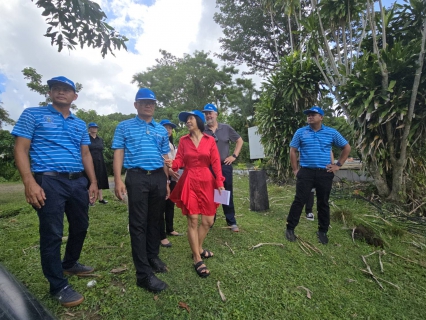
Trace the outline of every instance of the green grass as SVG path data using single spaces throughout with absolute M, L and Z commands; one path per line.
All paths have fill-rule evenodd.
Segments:
M 115 200 L 110 191 L 104 193 L 109 204 L 90 207 L 90 226 L 80 262 L 96 267 L 97 285 L 90 289 L 86 285 L 90 278 L 70 277 L 70 282 L 86 299 L 82 305 L 68 310 L 62 307 L 48 295 L 48 284 L 42 274 L 38 246 L 38 220 L 35 211 L 25 203 L 22 186 L 18 184 L 0 184 L 0 262 L 24 284 L 49 309 L 60 319 L 368 319 L 426 319 L 424 300 L 426 294 L 426 252 L 408 243 L 413 241 L 425 243 L 425 238 L 404 232 L 397 226 L 389 227 L 380 219 L 364 215 L 378 215 L 373 207 L 361 200 L 350 197 L 332 196 L 331 205 L 334 218 L 329 234 L 330 242 L 328 246 L 319 245 L 316 237 L 317 221 L 311 222 L 301 218 L 296 234 L 321 250 L 322 254 L 307 255 L 300 248 L 298 243 L 287 242 L 284 237 L 285 221 L 294 193 L 294 187 L 269 185 L 270 210 L 263 212 L 249 212 L 248 177 L 236 175 L 234 192 L 240 233 L 234 234 L 227 228 L 221 208 L 214 227 L 206 238 L 205 247 L 213 251 L 216 256 L 205 261 L 212 275 L 205 279 L 198 277 L 193 269 L 190 250 L 186 237 L 170 237 L 173 248 L 161 248 L 160 258 L 168 264 L 169 272 L 158 276 L 170 285 L 165 292 L 155 295 L 135 286 L 135 273 L 130 251 L 130 240 L 127 228 L 127 210 L 124 204 Z M 353 242 L 351 235 L 353 224 L 360 221 L 367 222 L 384 239 L 386 255 L 381 257 L 385 273 L 381 273 L 377 254 L 368 257 L 367 261 L 375 275 L 398 286 L 399 290 L 383 281 L 384 290 L 369 276 L 360 271 L 366 268 L 360 257 L 379 249 L 360 241 Z M 175 213 L 175 229 L 181 233 L 186 230 L 186 220 L 176 208 Z M 128 270 L 121 274 L 112 274 L 110 270 L 124 266 Z M 282 243 L 283 246 L 265 245 L 255 249 L 250 248 L 260 243 Z M 180 301 L 189 305 L 190 312 L 178 307 Z M 218 280 L 226 301 L 221 300 L 217 287 Z M 307 299 L 306 290 L 297 287 L 306 287 L 312 292 L 311 299 Z M 390 253 L 394 253 L 415 262 L 409 262 Z M 346 219 L 341 219 L 342 212 Z

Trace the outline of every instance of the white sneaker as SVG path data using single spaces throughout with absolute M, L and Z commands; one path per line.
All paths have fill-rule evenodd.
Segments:
M 307 214 L 306 215 L 306 219 L 310 221 L 314 221 L 314 217 L 313 213 L 309 213 Z

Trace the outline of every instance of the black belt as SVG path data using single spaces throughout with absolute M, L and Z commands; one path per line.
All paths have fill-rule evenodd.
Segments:
M 154 173 L 157 173 L 163 171 L 164 173 L 164 171 L 163 167 L 152 170 L 146 170 L 139 168 L 134 168 L 128 169 L 128 171 L 141 173 L 146 175 L 150 175 Z
M 306 167 L 302 167 L 300 168 L 306 169 L 318 171 L 326 171 L 329 169 L 323 168 L 314 168 Z
M 33 174 L 37 175 L 56 176 L 58 176 L 66 178 L 70 180 L 74 180 L 84 176 L 83 172 L 43 172 L 36 172 Z

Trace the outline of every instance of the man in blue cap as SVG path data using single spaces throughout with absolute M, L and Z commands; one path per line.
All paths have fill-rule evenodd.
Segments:
M 214 137 L 216 141 L 221 160 L 222 168 L 222 173 L 225 178 L 224 184 L 225 190 L 230 191 L 230 196 L 229 205 L 222 205 L 223 210 L 225 215 L 227 224 L 233 232 L 240 232 L 235 218 L 235 210 L 233 200 L 233 169 L 232 164 L 239 156 L 243 144 L 243 140 L 239 134 L 230 126 L 226 124 L 217 122 L 218 110 L 215 105 L 209 103 L 205 105 L 202 111 L 205 115 L 207 126 L 203 132 Z M 230 142 L 235 142 L 235 148 L 233 153 L 229 156 Z
M 322 122 L 324 114 L 323 110 L 319 106 L 315 106 L 303 112 L 307 115 L 307 121 L 308 125 L 297 130 L 290 144 L 290 157 L 292 169 L 294 174 L 297 178 L 295 199 L 292 204 L 287 220 L 286 239 L 292 242 L 297 240 L 294 231 L 298 223 L 304 206 L 307 202 L 312 188 L 316 188 L 318 215 L 318 222 L 319 226 L 317 234 L 320 243 L 324 244 L 328 243 L 327 233 L 330 221 L 329 196 L 331 191 L 334 172 L 339 170 L 346 160 L 351 150 L 350 145 L 337 130 L 323 125 Z M 339 159 L 336 163 L 331 163 L 331 148 L 334 145 L 342 149 Z M 298 163 L 298 152 L 300 152 L 300 169 Z
M 169 140 L 167 131 L 162 125 L 154 121 L 153 117 L 157 101 L 154 92 L 147 88 L 140 88 L 136 95 L 134 105 L 137 111 L 136 117 L 119 123 L 115 131 L 112 146 L 114 150 L 114 159 L 113 164 L 116 196 L 122 200 L 126 192 L 128 196 L 129 216 L 129 226 L 131 241 L 132 255 L 136 271 L 137 285 L 153 292 L 159 292 L 167 288 L 167 284 L 153 274 L 167 272 L 167 266 L 158 258 L 160 243 L 160 232 L 159 228 L 161 216 L 164 212 L 165 201 L 170 193 L 168 175 L 168 169 L 163 160 L 168 159 L 169 147 Z M 124 184 L 121 178 L 122 166 L 127 170 Z
M 90 273 L 95 269 L 78 262 L 88 228 L 88 205 L 96 200 L 98 192 L 97 183 L 94 171 L 92 158 L 88 146 L 90 142 L 85 122 L 76 117 L 70 110 L 72 102 L 77 99 L 74 82 L 60 75 L 47 81 L 50 89 L 49 93 L 52 103 L 44 107 L 28 108 L 24 110 L 12 132 L 15 137 L 15 161 L 25 187 L 25 194 L 27 202 L 32 205 L 37 212 L 40 225 L 40 250 L 42 270 L 50 285 L 50 292 L 63 306 L 68 307 L 76 306 L 83 302 L 84 297 L 73 289 L 63 274 L 78 275 Z M 64 257 L 61 263 L 61 248 L 63 233 L 63 221 L 64 211 L 67 216 L 69 227 L 68 239 Z M 88 182 L 83 173 L 84 169 L 90 182 L 89 191 L 87 189 Z

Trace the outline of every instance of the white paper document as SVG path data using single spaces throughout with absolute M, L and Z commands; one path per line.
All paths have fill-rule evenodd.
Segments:
M 218 189 L 214 189 L 214 202 L 217 203 L 228 205 L 229 205 L 230 197 L 230 191 L 225 190 L 221 190 L 221 194 L 219 194 L 219 190 Z

